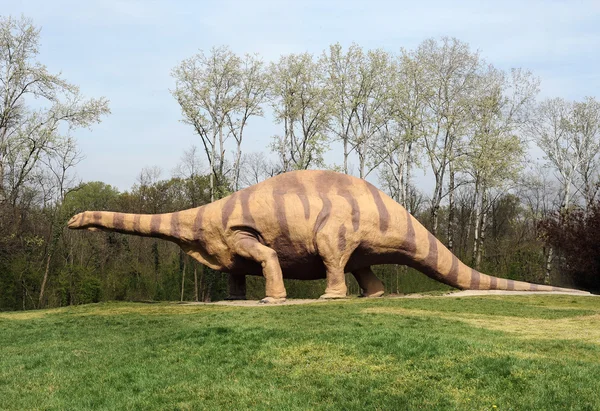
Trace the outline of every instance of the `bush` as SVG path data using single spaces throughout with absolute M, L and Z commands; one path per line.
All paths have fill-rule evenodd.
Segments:
M 556 214 L 542 221 L 541 226 L 547 242 L 556 251 L 558 266 L 576 287 L 584 289 L 600 295 L 600 200 L 585 210 L 578 209 Z

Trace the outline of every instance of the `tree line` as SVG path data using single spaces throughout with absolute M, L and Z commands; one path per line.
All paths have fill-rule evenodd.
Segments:
M 600 103 L 592 96 L 575 102 L 556 97 L 538 101 L 541 81 L 530 72 L 519 68 L 506 71 L 493 66 L 467 44 L 455 38 L 427 39 L 414 49 L 392 53 L 383 49 L 367 50 L 354 43 L 347 48 L 335 43 L 320 54 L 300 53 L 281 56 L 277 62 L 266 62 L 258 55 L 238 55 L 226 46 L 200 52 L 174 66 L 172 95 L 181 109 L 182 119 L 199 138 L 199 145 L 183 151 L 181 162 L 168 178 L 161 180 L 158 168 L 142 170 L 134 187 L 122 193 L 101 182 L 79 183 L 72 172 L 81 159 L 71 132 L 80 127 L 89 127 L 110 113 L 106 98 L 85 99 L 76 86 L 49 72 L 37 59 L 40 32 L 29 19 L 0 18 L 0 308 L 34 308 L 113 299 L 214 299 L 226 296 L 225 277 L 195 263 L 173 245 L 161 241 L 105 233 L 95 234 L 66 232 L 65 223 L 72 214 L 88 209 L 149 213 L 167 212 L 202 205 L 279 173 L 298 169 L 328 168 L 370 179 L 415 215 L 462 260 L 494 275 L 537 282 L 577 283 L 577 275 L 564 275 L 572 265 L 558 242 L 553 240 L 550 220 L 564 228 L 575 209 L 582 210 L 584 223 L 598 202 L 600 146 Z M 262 150 L 243 151 L 249 144 L 244 138 L 255 117 L 270 116 L 280 130 Z M 402 292 L 401 285 L 417 289 L 433 285 L 402 267 L 379 267 L 388 292 Z M 287 286 L 291 296 L 311 296 L 320 285 L 307 282 Z M 543 153 L 543 162 L 533 161 L 529 152 L 533 148 Z M 260 289 L 257 278 L 248 282 L 249 295 Z M 419 181 L 428 178 L 433 182 L 432 192 L 425 191 Z M 335 150 L 339 164 L 326 161 Z

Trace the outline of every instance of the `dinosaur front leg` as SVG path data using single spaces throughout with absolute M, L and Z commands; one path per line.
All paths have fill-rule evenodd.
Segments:
M 257 239 L 250 235 L 243 233 L 236 233 L 233 250 L 237 254 L 242 257 L 250 259 L 259 263 L 262 267 L 263 274 L 266 280 L 266 297 L 261 300 L 262 303 L 280 303 L 285 301 L 286 297 L 286 292 L 283 281 L 282 271 L 275 250 L 260 243 Z
M 380 279 L 375 275 L 370 267 L 366 267 L 364 268 L 358 269 L 352 272 L 360 287 L 362 291 L 361 296 L 364 297 L 381 297 L 384 293 L 384 286 Z
M 319 252 L 325 266 L 326 270 L 327 286 L 324 294 L 319 297 L 322 299 L 338 299 L 347 297 L 347 288 L 345 278 L 344 268 L 348 258 L 346 249 L 340 246 L 338 241 L 334 241 L 326 234 L 322 234 L 317 237 L 317 244 Z

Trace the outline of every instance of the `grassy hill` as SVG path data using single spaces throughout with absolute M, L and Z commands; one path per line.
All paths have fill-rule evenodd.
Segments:
M 295 306 L 241 307 L 202 305 L 108 303 L 39 311 L 0 313 L 0 409 L 332 409 L 532 409 L 600 409 L 600 297 L 547 296 L 431 297 L 415 299 L 352 300 Z

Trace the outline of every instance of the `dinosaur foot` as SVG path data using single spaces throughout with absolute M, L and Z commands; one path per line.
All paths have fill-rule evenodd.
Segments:
M 359 297 L 366 298 L 374 298 L 381 297 L 384 295 L 384 291 L 378 291 L 370 294 L 368 294 L 365 292 L 361 293 L 359 296 Z
M 347 298 L 346 294 L 339 294 L 329 293 L 325 293 L 318 298 L 323 299 L 343 299 Z
M 265 297 L 259 301 L 259 303 L 264 304 L 278 304 L 283 303 L 287 300 L 286 299 L 285 297 L 281 298 L 269 297 Z

